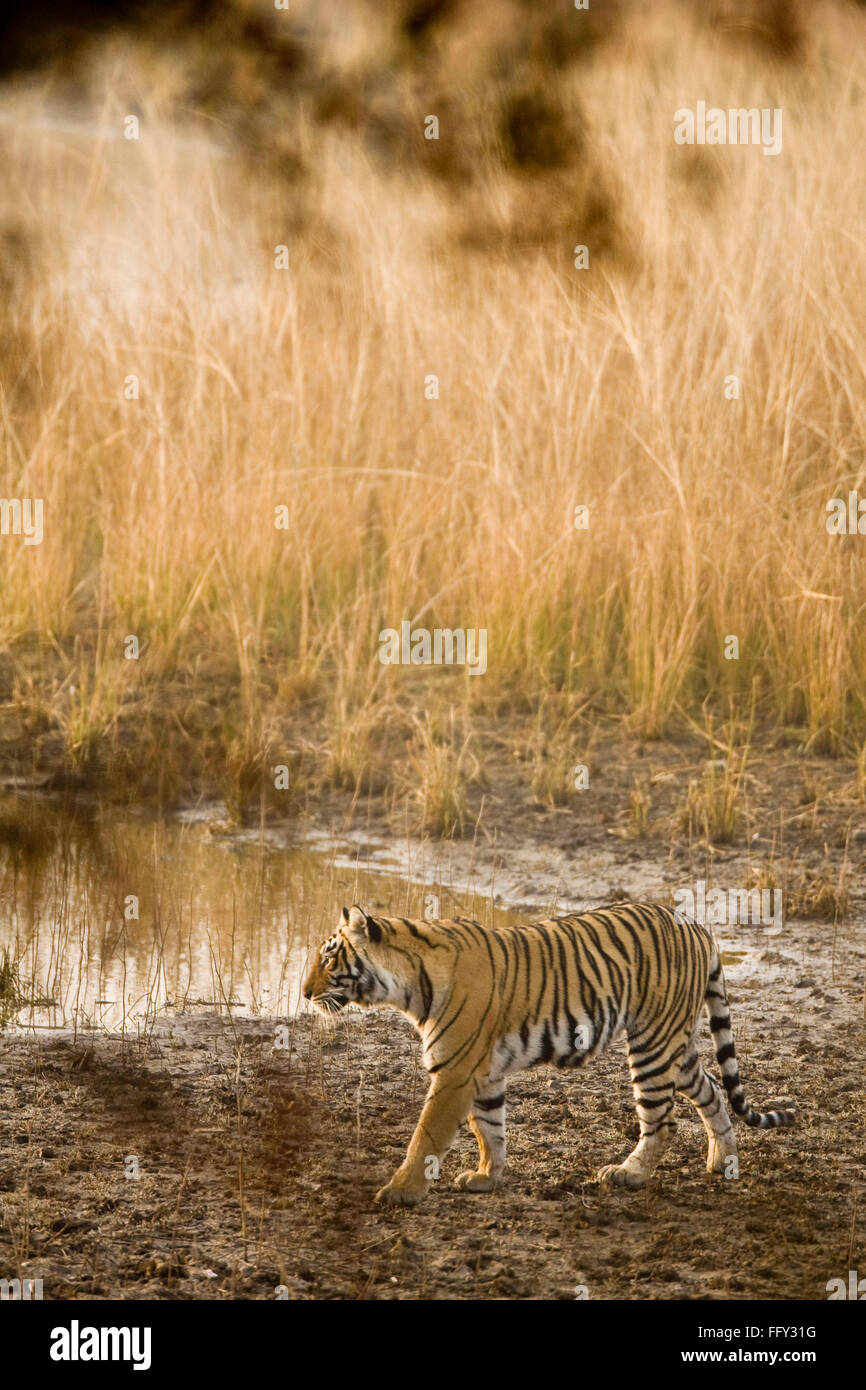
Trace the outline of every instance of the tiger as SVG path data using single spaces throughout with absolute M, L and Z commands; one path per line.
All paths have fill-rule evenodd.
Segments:
M 706 1006 L 724 1089 L 733 1112 L 750 1126 L 766 1129 L 794 1124 L 794 1109 L 755 1111 L 748 1102 L 739 1075 L 720 953 L 708 928 L 685 914 L 658 904 L 623 903 L 520 925 L 487 928 L 465 916 L 433 921 L 371 915 L 357 905 L 342 910 L 337 931 L 320 946 L 301 991 L 317 1010 L 333 1015 L 351 1004 L 367 1007 L 392 1006 L 409 1018 L 420 1035 L 429 1088 L 403 1163 L 375 1196 L 378 1202 L 410 1206 L 423 1200 L 461 1123 L 467 1119 L 478 1146 L 478 1168 L 458 1174 L 455 1185 L 470 1193 L 489 1193 L 500 1184 L 506 1163 L 505 1090 L 507 1075 L 541 1064 L 577 1069 L 625 1032 L 634 1100 L 640 1127 L 638 1143 L 623 1161 L 602 1166 L 595 1181 L 637 1190 L 649 1181 L 675 1129 L 675 1097 L 678 1092 L 696 1107 L 708 1136 L 707 1171 L 736 1176 L 737 1147 L 732 1122 L 720 1087 L 700 1062 L 696 1044 L 702 1006 Z

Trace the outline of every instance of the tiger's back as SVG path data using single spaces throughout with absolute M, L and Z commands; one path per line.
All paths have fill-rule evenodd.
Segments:
M 493 1059 L 503 1075 L 542 1063 L 573 1067 L 602 1052 L 619 1033 L 643 1020 L 666 1019 L 669 1029 L 694 1022 L 705 993 L 715 946 L 708 932 L 697 923 L 677 918 L 668 909 L 627 905 L 489 931 L 497 960 L 488 963 L 490 991 L 500 993 L 503 1005 L 493 1031 L 499 1036 Z M 484 988 L 479 974 L 473 973 L 473 990 Z

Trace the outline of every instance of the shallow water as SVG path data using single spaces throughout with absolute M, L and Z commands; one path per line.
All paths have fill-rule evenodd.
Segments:
M 145 1031 L 158 1015 L 191 1010 L 282 1018 L 294 1015 L 301 1001 L 300 988 L 312 950 L 335 929 L 341 905 L 359 902 L 369 910 L 414 917 L 467 914 L 488 925 L 533 919 L 579 906 L 549 901 L 545 906 L 501 907 L 494 877 L 481 870 L 467 881 L 419 846 L 336 840 L 311 831 L 312 848 L 290 847 L 284 830 L 225 832 L 207 818 L 161 820 L 82 803 L 65 804 L 33 795 L 0 796 L 0 1026 L 13 1029 Z M 722 960 L 735 971 L 750 955 L 727 941 Z M 595 903 L 605 900 L 601 883 Z
M 65 807 L 37 798 L 11 797 L 0 800 L 0 1022 L 17 1029 L 145 1030 L 157 1014 L 191 1008 L 284 1018 L 296 1011 L 310 950 L 333 931 L 342 903 L 360 902 L 369 910 L 416 916 L 467 912 L 489 925 L 510 919 L 479 894 L 458 894 L 439 884 L 418 884 L 351 861 L 344 855 L 283 847 L 278 836 L 214 834 L 208 824 L 146 819 L 109 808 Z

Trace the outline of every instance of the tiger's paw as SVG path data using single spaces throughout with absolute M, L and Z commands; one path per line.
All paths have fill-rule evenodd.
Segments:
M 421 1190 L 397 1184 L 392 1180 L 377 1192 L 375 1200 L 381 1204 L 399 1206 L 413 1206 L 421 1202 L 426 1194 L 426 1184 Z
M 710 1142 L 706 1166 L 709 1173 L 719 1173 L 725 1176 L 737 1176 L 737 1144 L 732 1132 L 728 1135 L 715 1138 Z
M 606 1165 L 597 1172 L 596 1181 L 600 1184 L 611 1184 L 629 1189 L 637 1189 L 643 1187 L 646 1182 L 646 1178 L 641 1172 L 623 1165 Z
M 454 1181 L 454 1185 L 463 1190 L 476 1193 L 483 1193 L 493 1191 L 496 1186 L 496 1180 L 493 1176 L 472 1170 L 467 1170 L 459 1174 Z

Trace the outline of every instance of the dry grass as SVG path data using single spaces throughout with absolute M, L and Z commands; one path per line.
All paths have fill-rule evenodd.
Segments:
M 471 735 L 467 734 L 461 739 L 456 731 L 453 710 L 448 729 L 438 730 L 429 715 L 423 722 L 416 717 L 417 750 L 410 757 L 406 788 L 417 809 L 416 825 L 419 831 L 442 837 L 462 836 L 467 829 L 468 819 L 467 786 L 469 781 L 478 770 L 470 748 Z
M 839 923 L 847 918 L 850 902 L 850 870 L 846 856 L 841 865 L 834 864 L 826 851 L 824 860 L 818 867 L 806 869 L 797 874 L 793 883 L 789 885 L 786 900 L 786 912 L 793 917 L 812 918 Z
M 5 946 L 0 955 L 0 1031 L 5 1028 L 9 1021 L 15 1017 L 25 997 L 22 992 L 18 965 Z
M 733 840 L 742 820 L 745 771 L 749 753 L 749 742 L 739 749 L 735 744 L 736 731 L 733 719 L 729 722 L 727 743 L 723 744 L 714 737 L 711 718 L 705 727 L 709 754 L 700 776 L 690 780 L 684 801 L 676 817 L 680 829 L 687 834 L 690 841 L 701 840 L 711 844 L 727 844 Z
M 857 799 L 862 804 L 866 803 L 866 742 L 858 749 L 856 764 L 857 786 Z
M 630 831 L 635 837 L 642 838 L 648 834 L 650 826 L 650 817 L 652 809 L 652 801 L 650 791 L 646 784 L 636 777 L 629 798 L 630 816 L 629 827 Z
M 317 110 L 308 72 L 285 118 L 241 59 L 223 84 L 235 106 L 203 94 L 199 55 L 166 57 L 120 41 L 90 59 L 88 82 L 101 98 L 86 129 L 31 86 L 9 96 L 0 142 L 7 177 L 0 215 L 7 250 L 0 358 L 4 493 L 45 499 L 44 543 L 0 539 L 0 698 L 23 741 L 85 774 L 95 763 L 128 774 L 150 737 L 166 765 L 182 743 L 195 748 L 198 783 L 226 760 L 238 817 L 245 815 L 273 736 L 271 716 L 324 712 L 335 781 L 358 786 L 371 759 L 354 707 L 403 702 L 407 672 L 377 664 L 377 631 L 415 617 L 427 626 L 487 628 L 487 676 L 427 672 L 424 703 L 531 709 L 548 691 L 628 719 L 636 734 L 654 736 L 709 697 L 799 732 L 811 752 L 861 749 L 866 729 L 862 537 L 826 534 L 826 501 L 866 487 L 865 192 L 859 164 L 866 14 L 845 6 L 816 5 L 809 29 L 769 18 L 746 48 L 729 38 L 743 26 L 662 7 L 610 7 L 611 27 L 566 40 L 526 17 L 514 38 L 490 8 L 444 10 L 434 27 L 400 9 L 363 14 L 347 3 L 321 50 L 340 79 Z M 716 102 L 784 108 L 784 153 L 675 146 L 672 119 L 686 92 Z M 437 824 L 461 824 L 455 757 L 420 741 Z M 260 156 L 269 134 L 298 163 L 280 172 Z M 130 106 L 142 115 L 140 141 L 117 137 Z M 523 34 L 526 51 L 513 73 L 496 62 Z M 423 118 L 440 112 L 440 141 L 423 141 Z M 590 245 L 590 270 L 573 269 L 573 247 Z M 554 51 L 566 54 L 546 86 L 538 81 Z M 741 378 L 740 400 L 725 399 L 725 376 Z M 139 637 L 140 660 L 124 660 L 126 635 Z M 572 526 L 577 504 L 590 506 L 588 530 Z M 274 269 L 274 247 L 286 244 L 289 270 Z M 739 660 L 724 657 L 728 635 L 739 636 Z M 428 375 L 439 377 L 439 399 L 424 398 Z M 139 399 L 123 397 L 129 376 L 139 377 Z M 299 3 L 297 24 L 315 24 L 312 9 Z
M 527 751 L 529 756 L 529 786 L 533 798 L 550 806 L 566 805 L 576 800 L 580 794 L 576 784 L 590 777 L 593 770 L 587 762 L 587 752 L 581 749 L 573 730 L 575 715 L 569 714 L 562 700 L 541 698 Z M 586 774 L 576 775 L 578 767 L 586 768 Z

